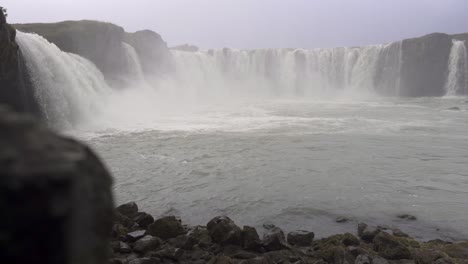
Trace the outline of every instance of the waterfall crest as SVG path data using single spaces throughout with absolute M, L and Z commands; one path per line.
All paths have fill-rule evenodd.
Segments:
M 103 74 L 89 61 L 77 55 L 63 52 L 56 46 L 39 35 L 19 32 L 17 34 L 17 40 L 25 59 L 25 64 L 35 89 L 35 96 L 41 108 L 43 115 L 49 124 L 56 127 L 70 127 L 84 119 L 91 117 L 95 114 L 103 100 L 111 91 L 105 82 Z

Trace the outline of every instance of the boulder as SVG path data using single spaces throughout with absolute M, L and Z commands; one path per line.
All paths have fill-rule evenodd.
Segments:
M 133 246 L 134 251 L 141 253 L 145 253 L 147 252 L 156 250 L 162 243 L 162 241 L 157 237 L 156 237 L 148 235 L 140 239 L 135 242 Z
M 359 223 L 358 226 L 358 235 L 363 241 L 367 242 L 371 242 L 377 234 L 381 232 L 381 231 L 378 227 L 370 226 L 364 223 Z
M 106 168 L 90 148 L 76 141 L 56 134 L 27 116 L 15 113 L 0 107 L 0 210 L 5 213 L 0 219 L 0 253 L 3 263 L 35 263 L 39 260 L 44 263 L 76 264 L 80 263 L 95 264 L 106 263 L 108 254 L 109 238 L 111 233 L 113 212 L 112 179 Z
M 136 203 L 134 202 L 128 202 L 130 203 L 123 204 L 117 207 L 116 210 L 119 213 L 131 219 L 137 215 L 138 211 L 138 207 Z
M 258 250 L 261 246 L 261 241 L 258 234 L 256 229 L 253 227 L 248 226 L 244 226 L 242 232 L 242 247 L 245 249 L 254 250 Z
M 132 243 L 136 241 L 145 236 L 146 232 L 145 230 L 137 230 L 139 231 L 134 231 L 127 234 L 126 235 L 124 240 Z
M 371 264 L 372 262 L 370 256 L 366 254 L 362 254 L 362 255 L 357 256 L 355 262 L 353 263 L 358 264 Z
M 151 215 L 144 212 L 138 212 L 133 218 L 133 219 L 141 228 L 146 229 L 150 224 L 154 223 L 154 219 Z
M 267 232 L 264 236 L 262 242 L 263 247 L 268 251 L 275 251 L 284 249 L 288 249 L 291 247 L 287 244 L 286 239 L 284 233 L 280 228 L 276 227 Z
M 408 220 L 413 221 L 417 220 L 417 217 L 414 216 L 409 214 L 399 214 L 401 215 L 397 215 L 397 217 L 404 220 Z
M 118 252 L 120 253 L 127 254 L 132 252 L 132 250 L 130 246 L 126 243 L 122 242 L 119 242 L 117 249 Z
M 208 222 L 207 227 L 209 233 L 213 241 L 213 242 L 221 244 L 241 245 L 242 231 L 229 217 L 223 216 L 219 216 L 214 218 Z
M 170 238 L 173 238 L 186 233 L 186 231 L 182 225 L 180 220 L 179 220 L 174 216 L 167 216 L 157 220 L 153 223 L 149 225 L 147 229 L 147 233 L 153 236 L 156 236 L 164 240 L 166 240 Z
M 206 228 L 206 227 L 197 226 L 189 231 L 188 236 L 196 241 L 197 244 L 202 247 L 205 247 L 211 244 L 212 242 L 212 240 L 209 232 Z
M 299 230 L 300 231 L 295 231 L 291 232 L 287 235 L 287 239 L 288 243 L 294 246 L 306 247 L 311 245 L 314 238 L 314 233 L 309 231 Z
M 162 262 L 158 259 L 154 258 L 138 258 L 130 261 L 129 264 L 158 264 Z
M 407 259 L 411 259 L 412 255 L 408 247 L 402 243 L 395 237 L 385 232 L 379 232 L 373 240 L 374 250 L 379 253 L 379 255 L 386 259 L 395 260 Z
M 464 243 L 449 244 L 442 247 L 441 251 L 445 252 L 447 255 L 453 258 L 462 259 L 468 259 L 468 242 L 462 242 Z

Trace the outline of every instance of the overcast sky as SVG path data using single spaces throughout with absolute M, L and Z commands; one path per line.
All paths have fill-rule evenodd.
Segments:
M 66 20 L 92 19 L 116 23 L 122 26 L 128 31 L 150 29 L 160 33 L 170 46 L 189 42 L 204 48 L 235 47 L 237 48 L 316 47 L 351 46 L 384 43 L 434 32 L 456 33 L 468 31 L 468 0 L 78 0 L 1 0 L 0 4 L 8 9 L 10 23 L 40 22 L 52 22 Z

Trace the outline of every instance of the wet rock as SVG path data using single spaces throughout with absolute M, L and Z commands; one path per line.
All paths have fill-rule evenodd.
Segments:
M 372 259 L 372 264 L 389 264 L 389 262 L 385 259 L 381 257 L 377 256 L 374 256 Z
M 415 216 L 407 214 L 401 214 L 397 216 L 399 218 L 404 220 L 408 220 L 413 221 L 417 220 L 417 218 Z
M 177 260 L 176 255 L 176 248 L 175 248 L 171 246 L 163 246 L 165 247 L 160 250 L 155 252 L 151 252 L 146 256 L 157 258 L 173 260 Z
M 131 232 L 125 235 L 125 241 L 133 243 L 134 242 L 145 236 L 146 231 L 144 230 L 139 230 L 137 231 Z
M 135 217 L 138 212 L 138 207 L 136 203 L 134 202 L 128 202 L 130 203 L 123 204 L 117 207 L 116 210 L 119 213 L 131 219 L 131 218 Z
M 353 263 L 358 264 L 371 264 L 372 262 L 371 263 L 371 259 L 368 254 L 364 254 L 357 256 L 355 262 Z
M 431 263 L 436 264 L 455 264 L 458 262 L 456 262 L 452 259 L 447 257 L 443 257 L 438 259 Z M 462 263 L 468 263 L 465 259 L 465 262 L 459 262 Z M 420 264 L 418 263 L 416 262 L 416 264 Z
M 256 257 L 258 258 L 247 259 L 249 260 L 244 260 L 238 263 L 241 264 L 269 264 L 273 263 L 268 258 L 264 257 Z
M 451 107 L 446 110 L 456 111 L 460 111 L 461 110 L 460 107 Z
M 231 219 L 225 216 L 220 216 L 214 218 L 208 222 L 207 227 L 211 237 L 214 242 L 222 244 L 241 245 L 242 231 Z
M 446 255 L 441 252 L 436 250 L 424 249 L 415 249 L 413 252 L 413 256 L 416 263 L 417 264 L 430 264 L 440 258 L 446 257 Z
M 224 256 L 216 256 L 218 257 L 214 257 L 207 263 L 210 264 L 232 264 L 234 263 L 232 259 L 228 257 Z
M 0 211 L 4 213 L 0 219 L 0 254 L 2 263 L 77 263 L 98 264 L 107 263 L 109 250 L 109 240 L 112 229 L 113 201 L 111 188 L 112 182 L 110 174 L 92 151 L 86 146 L 74 140 L 57 135 L 28 116 L 21 115 L 0 107 Z
M 349 221 L 349 219 L 345 217 L 337 217 L 335 220 L 335 222 L 340 223 L 344 223 Z
M 175 238 L 170 239 L 169 238 L 168 243 L 176 248 L 180 248 L 186 250 L 191 250 L 199 241 L 195 238 L 191 236 L 184 235 L 180 235 Z
M 291 232 L 287 235 L 287 239 L 288 243 L 294 246 L 306 247 L 311 245 L 314 238 L 314 233 L 309 231 L 299 230 L 300 231 L 295 231 Z
M 137 258 L 139 259 L 135 259 L 129 262 L 129 264 L 157 264 L 161 263 L 161 261 L 155 258 Z
M 120 253 L 127 254 L 132 252 L 132 250 L 130 246 L 126 243 L 122 242 L 119 242 L 117 250 Z
M 198 242 L 195 243 L 202 247 L 205 247 L 211 244 L 212 242 L 211 236 L 206 228 L 207 227 L 196 226 L 198 227 L 196 227 L 189 231 L 188 236 Z
M 410 236 L 399 229 L 393 229 L 392 232 L 394 236 L 399 237 L 408 237 Z
M 262 242 L 263 247 L 268 251 L 274 251 L 291 248 L 290 247 L 287 243 L 286 240 L 284 233 L 280 228 L 276 227 L 267 232 L 264 236 Z
M 364 223 L 359 223 L 358 226 L 358 235 L 363 241 L 367 242 L 371 242 L 377 234 L 378 234 L 382 231 L 378 228 L 373 226 L 370 226 Z
M 244 226 L 242 232 L 242 247 L 246 249 L 254 250 L 258 250 L 259 249 L 261 245 L 261 241 L 257 232 L 255 228 L 248 226 Z
M 157 237 L 156 237 L 148 235 L 140 239 L 134 243 L 133 248 L 136 252 L 145 253 L 147 252 L 156 250 L 162 243 L 162 241 Z
M 153 216 L 143 212 L 138 212 L 133 218 L 133 219 L 141 228 L 146 229 L 150 224 L 154 223 L 154 219 Z
M 350 233 L 346 233 L 342 235 L 341 236 L 341 242 L 346 246 L 356 246 L 360 245 L 360 242 L 358 238 L 352 234 Z
M 179 220 L 176 217 L 172 216 L 168 216 L 157 220 L 155 222 L 148 226 L 147 233 L 153 236 L 156 236 L 164 240 L 166 240 L 170 238 L 173 238 L 186 233 L 186 231 Z
M 276 227 L 277 226 L 272 223 L 264 223 L 263 226 L 263 228 L 267 229 L 265 230 L 270 230 Z
M 118 223 L 129 229 L 133 227 L 135 224 L 135 222 L 131 219 L 124 215 L 116 211 L 114 214 L 114 222 L 117 223 Z
M 406 246 L 399 241 L 393 236 L 385 232 L 381 232 L 373 238 L 374 250 L 379 253 L 379 255 L 387 259 L 393 260 L 408 259 L 412 258 L 410 250 Z
M 343 264 L 347 263 L 350 264 L 354 262 L 354 257 L 343 248 L 344 247 L 338 246 L 331 246 L 324 248 L 317 252 L 319 257 L 328 262 L 329 263 Z
M 453 258 L 462 259 L 468 259 L 468 242 L 462 242 L 464 243 L 451 244 L 443 246 L 441 250 L 447 254 L 449 256 Z
M 128 229 L 123 226 L 124 225 L 118 224 L 114 224 L 112 228 L 111 237 L 115 240 L 125 240 L 125 237 L 128 232 Z
M 348 248 L 347 246 L 347 251 L 351 254 L 356 257 L 360 255 L 368 255 L 369 253 L 369 252 L 361 247 L 355 246 L 349 246 Z

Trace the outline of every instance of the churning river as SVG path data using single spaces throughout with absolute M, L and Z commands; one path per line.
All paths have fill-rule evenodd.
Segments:
M 287 230 L 304 229 L 314 231 L 319 236 L 354 230 L 358 221 L 382 225 L 396 226 L 418 238 L 425 239 L 438 238 L 455 239 L 468 238 L 468 103 L 466 98 L 421 98 L 417 99 L 385 99 L 316 101 L 274 100 L 231 106 L 213 106 L 188 115 L 167 115 L 159 118 L 152 126 L 105 130 L 100 132 L 80 131 L 77 136 L 87 140 L 103 158 L 116 177 L 114 189 L 117 202 L 137 201 L 143 209 L 156 215 L 176 214 L 187 224 L 204 224 L 214 216 L 227 214 L 238 223 L 260 227 L 265 223 L 273 223 Z M 406 213 L 416 216 L 418 221 L 400 220 L 397 215 Z M 352 220 L 340 225 L 334 221 L 340 215 Z

